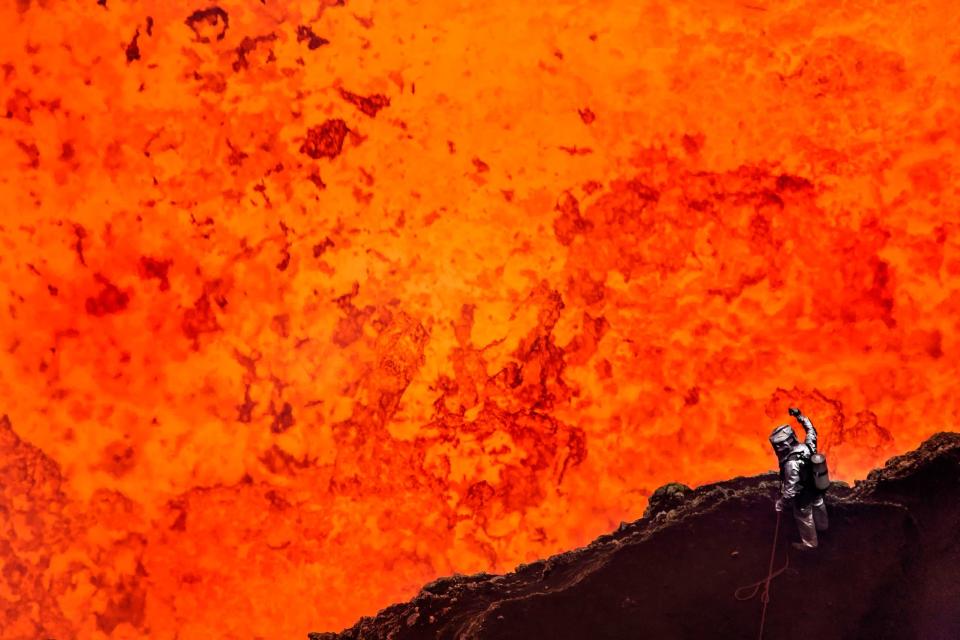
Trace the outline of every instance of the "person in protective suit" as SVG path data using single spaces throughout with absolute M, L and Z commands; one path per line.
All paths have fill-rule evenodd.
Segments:
M 800 550 L 817 548 L 818 544 L 817 531 L 825 531 L 828 527 L 828 519 L 824 496 L 825 492 L 817 489 L 812 478 L 810 458 L 816 452 L 817 432 L 811 421 L 796 408 L 790 408 L 789 412 L 803 427 L 806 433 L 805 441 L 800 444 L 790 424 L 779 425 L 771 434 L 769 439 L 778 458 L 781 483 L 781 494 L 775 505 L 777 512 L 782 511 L 785 506 L 791 506 L 798 527 L 802 542 L 792 544 Z

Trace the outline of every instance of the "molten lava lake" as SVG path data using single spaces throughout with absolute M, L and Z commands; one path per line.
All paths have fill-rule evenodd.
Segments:
M 766 437 L 798 405 L 817 425 L 833 478 L 850 481 L 956 423 L 960 294 L 960 39 L 960 15 L 953 2 L 854 4 L 810 1 L 378 2 L 371 0 L 161 2 L 11 0 L 0 5 L 0 248 L 0 639 L 301 638 L 311 629 L 340 629 L 452 573 L 497 572 L 581 545 L 642 514 L 650 493 L 668 481 L 697 485 L 777 467 Z

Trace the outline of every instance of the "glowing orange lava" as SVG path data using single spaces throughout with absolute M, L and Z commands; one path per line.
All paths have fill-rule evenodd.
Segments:
M 769 470 L 775 463 L 765 437 L 797 404 L 818 424 L 834 477 L 850 480 L 957 421 L 957 325 L 960 306 L 960 112 L 960 16 L 951 0 L 924 3 L 750 2 L 374 2 L 370 0 L 172 2 L 16 0 L 0 4 L 2 279 L 0 450 L 0 638 L 293 638 L 346 626 L 445 574 L 498 571 L 584 543 L 641 514 L 651 490 L 670 480 L 692 485 Z

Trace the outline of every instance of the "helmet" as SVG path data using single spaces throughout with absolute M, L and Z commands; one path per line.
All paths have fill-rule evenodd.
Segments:
M 798 443 L 795 433 L 790 425 L 784 424 L 774 429 L 769 438 L 771 444 L 778 457 L 781 459 L 789 453 Z

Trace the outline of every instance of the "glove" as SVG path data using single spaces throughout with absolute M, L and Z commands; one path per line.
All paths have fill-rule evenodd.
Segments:
M 792 416 L 798 419 L 801 415 L 801 411 L 797 408 L 792 407 L 788 409 L 788 413 Z
M 775 502 L 775 511 L 780 512 L 783 510 L 783 502 L 782 498 L 777 498 Z

